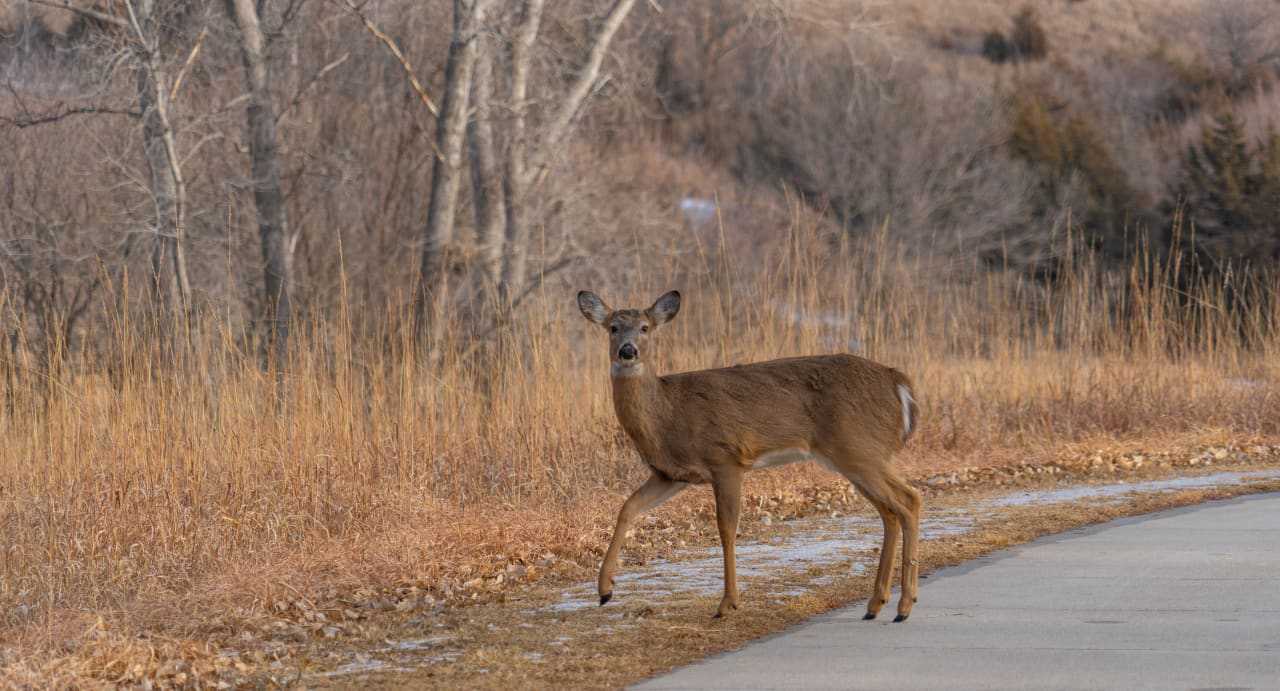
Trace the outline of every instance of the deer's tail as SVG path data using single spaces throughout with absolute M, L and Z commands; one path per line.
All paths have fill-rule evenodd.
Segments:
M 905 445 L 916 430 L 919 420 L 919 410 L 913 392 L 910 380 L 903 374 L 895 370 L 896 390 L 901 408 L 902 422 L 902 440 Z

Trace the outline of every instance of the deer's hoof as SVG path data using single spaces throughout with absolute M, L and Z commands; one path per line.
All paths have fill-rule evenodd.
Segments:
M 733 610 L 739 609 L 737 602 L 728 601 L 726 600 L 721 603 L 716 614 L 712 617 L 717 619 L 725 617 Z
M 602 594 L 600 596 L 600 606 L 603 606 L 611 600 L 612 596 L 612 592 L 608 593 Z
M 907 620 L 910 614 L 898 614 L 893 621 L 895 623 L 899 623 L 903 622 Z
M 873 620 L 877 618 L 877 613 L 872 612 L 868 612 L 864 614 L 863 620 Z

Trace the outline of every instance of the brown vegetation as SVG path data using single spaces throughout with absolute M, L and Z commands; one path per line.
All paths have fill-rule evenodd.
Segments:
M 452 9 L 447 2 L 260 3 L 270 81 L 244 79 L 248 45 L 221 2 L 188 2 L 141 33 L 121 32 L 115 14 L 47 27 L 29 4 L 9 2 L 0 45 L 0 541 L 0 622 L 8 666 L 45 664 L 112 682 L 151 645 L 185 650 L 222 643 L 279 599 L 370 588 L 412 588 L 439 598 L 471 579 L 551 553 L 599 554 L 613 508 L 645 475 L 613 421 L 600 346 L 576 316 L 572 293 L 587 286 L 631 302 L 679 287 L 688 310 L 664 335 L 662 372 L 849 350 L 901 368 L 917 383 L 923 424 L 901 460 L 913 479 L 966 467 L 1045 461 L 1085 445 L 1280 435 L 1280 303 L 1275 269 L 1244 260 L 1275 245 L 1253 241 L 1273 226 L 1275 65 L 1271 38 L 1197 11 L 1200 2 L 1036 3 L 1046 57 L 995 65 L 980 55 L 983 31 L 1010 25 L 1008 2 L 907 0 L 859 9 L 846 2 L 637 3 L 597 64 L 589 47 L 614 2 L 550 2 L 528 59 L 527 138 L 563 131 L 554 148 L 516 161 L 534 167 L 516 224 L 497 222 L 484 203 L 510 174 L 486 163 L 484 126 L 491 129 L 494 161 L 510 161 L 514 123 L 510 61 L 523 15 L 503 5 L 485 31 L 498 59 L 478 71 L 489 122 L 469 121 L 461 166 L 477 175 L 456 190 L 455 232 L 437 249 L 443 297 L 426 347 L 412 326 L 439 135 L 431 109 L 446 83 Z M 278 136 L 281 250 L 291 256 L 292 339 L 272 361 L 261 356 L 274 319 L 260 239 L 263 179 L 252 158 L 269 145 L 268 123 Z M 189 316 L 155 309 L 156 247 L 173 248 L 161 165 L 180 171 L 185 186 L 181 240 L 189 281 Z M 495 246 L 512 242 L 528 262 L 518 304 L 491 288 Z M 144 97 L 168 99 L 173 151 L 147 149 L 148 133 Z M 1247 165 L 1216 166 L 1224 141 L 1248 154 Z M 803 488 L 817 474 L 758 480 Z M 1229 110 L 1238 118 L 1228 137 L 1212 119 Z M 1237 234 L 1200 248 L 1201 229 Z M 556 110 L 585 83 L 580 107 Z
M 228 327 L 199 334 L 189 359 L 175 368 L 143 325 L 121 316 L 115 329 L 120 359 L 113 377 L 73 362 L 50 378 L 31 377 L 34 363 L 20 359 L 10 365 L 6 422 L 10 437 L 0 456 L 4 480 L 3 599 L 10 643 L 35 652 L 81 632 L 105 612 L 112 637 L 150 630 L 192 641 L 223 640 L 276 598 L 372 585 L 410 585 L 439 598 L 476 574 L 578 548 L 585 536 L 605 536 L 611 510 L 644 475 L 612 421 L 602 351 L 577 317 L 571 297 L 546 293 L 530 304 L 529 327 L 511 333 L 491 357 L 478 360 L 451 334 L 439 365 L 403 356 L 404 330 L 364 341 L 345 317 L 300 328 L 283 387 L 262 372 Z M 1140 267 L 1117 283 L 1085 265 L 1049 289 L 1036 289 L 1012 275 L 975 276 L 940 290 L 937 283 L 914 280 L 939 267 L 848 252 L 832 268 L 822 246 L 804 242 L 798 228 L 795 248 L 762 272 L 746 273 L 727 257 L 713 258 L 709 272 L 685 279 L 689 314 L 664 335 L 665 371 L 717 365 L 853 347 L 909 371 L 919 380 L 923 424 L 903 460 L 916 478 L 949 469 L 1050 457 L 1073 445 L 1188 435 L 1193 444 L 1206 429 L 1239 438 L 1280 434 L 1276 417 L 1276 313 L 1253 312 L 1248 322 L 1258 338 L 1247 341 L 1221 308 L 1220 287 L 1203 286 L 1185 303 L 1159 267 Z

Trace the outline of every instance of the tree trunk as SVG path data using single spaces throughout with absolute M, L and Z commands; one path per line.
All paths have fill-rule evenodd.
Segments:
M 254 195 L 258 218 L 264 273 L 265 302 L 263 319 L 269 326 L 269 341 L 278 367 L 283 367 L 286 358 L 292 313 L 291 295 L 292 281 L 292 244 L 288 238 L 287 213 L 282 191 L 276 118 L 271 91 L 271 74 L 266 53 L 266 42 L 254 0 L 226 0 L 226 10 L 240 31 L 241 46 L 249 95 L 247 111 Z
M 505 250 L 499 292 L 503 309 L 509 308 L 518 290 L 524 285 L 527 259 L 527 235 L 525 205 L 527 183 L 526 160 L 528 147 L 527 134 L 527 104 L 528 82 L 532 47 L 538 33 L 545 0 L 526 0 L 521 24 L 512 46 L 512 67 L 510 101 L 511 116 L 510 137 L 506 161 L 506 174 L 503 181 L 506 206 Z
M 493 68 L 494 58 L 492 42 L 485 39 L 479 49 L 474 75 L 472 94 L 474 117 L 469 126 L 468 132 L 475 213 L 476 239 L 480 254 L 480 262 L 486 290 L 498 286 L 504 244 L 505 208 L 502 185 L 502 176 L 497 157 L 491 118 L 490 103 L 493 91 Z
M 431 195 L 426 226 L 416 309 L 416 331 L 421 332 L 446 291 L 446 271 L 454 235 L 457 197 L 461 183 L 462 151 L 467 128 L 469 97 L 474 66 L 479 48 L 478 33 L 490 0 L 454 0 L 454 27 L 446 65 L 446 88 L 436 130 L 437 154 L 433 163 Z
M 509 310 L 527 285 L 528 232 L 526 208 L 530 192 L 550 166 L 550 159 L 567 135 L 583 104 L 598 80 L 602 64 L 614 37 L 635 4 L 635 0 L 616 0 L 595 34 L 585 63 L 580 70 L 564 99 L 552 113 L 536 148 L 526 138 L 526 107 L 529 52 L 536 37 L 544 0 L 527 0 L 525 7 L 525 16 L 512 50 L 512 142 L 508 156 L 506 181 L 507 213 L 507 244 L 500 292 L 504 304 Z
M 155 208 L 156 242 L 153 251 L 153 288 L 160 303 L 165 305 L 176 329 L 184 323 L 190 306 L 190 287 L 187 273 L 184 248 L 186 192 L 169 113 L 169 96 L 167 90 L 167 78 L 159 52 L 159 31 L 154 0 L 128 1 L 127 6 L 135 36 L 134 50 L 140 64 L 137 82 L 138 101 L 143 121 L 143 149 L 150 173 L 150 186 Z

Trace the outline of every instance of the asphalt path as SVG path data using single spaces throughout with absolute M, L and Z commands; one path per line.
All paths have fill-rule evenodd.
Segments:
M 908 622 L 892 624 L 892 601 L 878 621 L 862 622 L 863 605 L 852 606 L 814 619 L 805 624 L 641 684 L 640 689 L 1138 689 L 1217 691 L 1280 689 L 1280 492 L 1217 502 L 1121 520 L 1046 538 L 937 572 L 922 582 L 918 602 Z

